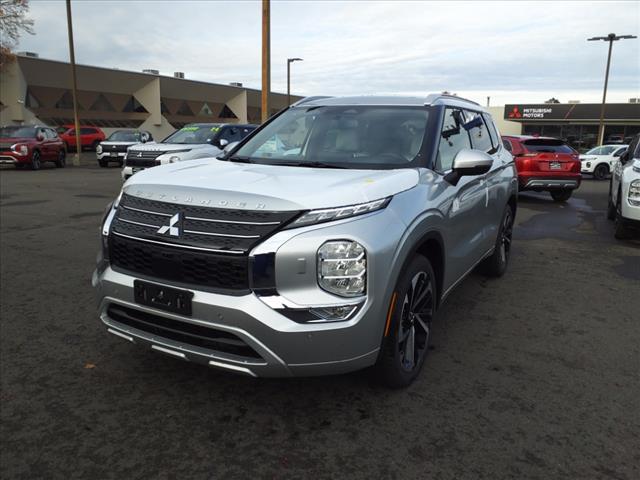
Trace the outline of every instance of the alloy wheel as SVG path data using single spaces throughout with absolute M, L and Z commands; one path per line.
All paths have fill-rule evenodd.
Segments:
M 513 224 L 513 219 L 511 209 L 507 208 L 503 222 L 501 230 L 500 247 L 499 245 L 500 250 L 501 262 L 506 263 L 510 253 L 510 248 L 512 240 Z
M 41 165 L 39 152 L 36 151 L 32 153 L 31 167 L 34 171 L 39 169 Z
M 431 331 L 431 323 L 434 311 L 434 300 L 432 280 L 426 272 L 420 271 L 414 275 L 404 297 L 399 324 L 398 341 L 399 359 L 403 370 L 410 372 L 420 365 L 427 350 Z

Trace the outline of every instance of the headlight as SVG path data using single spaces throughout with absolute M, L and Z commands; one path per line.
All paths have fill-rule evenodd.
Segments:
M 101 154 L 103 150 L 102 146 L 100 143 L 96 148 L 96 152 L 97 154 Z
M 640 180 L 634 180 L 630 185 L 628 193 L 628 197 L 629 203 L 635 206 L 640 206 Z
M 20 155 L 27 155 L 28 153 L 28 149 L 27 145 L 15 144 L 16 145 L 12 145 L 11 149 Z
M 364 247 L 355 241 L 342 240 L 325 242 L 317 251 L 317 273 L 319 286 L 326 291 L 340 296 L 351 297 L 364 295 L 366 284 L 366 252 Z
M 290 224 L 287 228 L 295 228 L 303 226 L 342 219 L 368 213 L 385 208 L 393 197 L 387 197 L 387 198 L 365 203 L 328 209 L 314 210 L 307 212 Z
M 169 158 L 169 162 L 172 163 L 178 162 L 180 161 L 180 157 L 176 156 L 172 156 Z

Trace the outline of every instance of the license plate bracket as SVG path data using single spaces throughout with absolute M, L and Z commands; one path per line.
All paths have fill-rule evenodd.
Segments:
M 174 288 L 138 280 L 134 280 L 134 299 L 136 303 L 187 316 L 191 316 L 192 312 L 192 304 L 193 292 Z
M 116 152 L 111 152 L 110 155 L 112 157 L 118 157 L 118 153 Z
M 562 168 L 562 163 L 560 162 L 550 162 L 549 164 L 549 168 L 552 170 L 561 170 Z

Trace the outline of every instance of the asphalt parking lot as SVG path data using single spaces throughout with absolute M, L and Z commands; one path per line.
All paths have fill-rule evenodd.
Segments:
M 92 166 L 35 171 L 0 170 L 0 276 L 1 478 L 256 478 L 525 479 L 591 478 L 640 479 L 640 325 L 640 241 L 615 241 L 612 224 L 605 219 L 607 183 L 587 179 L 568 204 L 555 204 L 547 194 L 521 194 L 510 269 L 502 279 L 490 281 L 474 273 L 451 295 L 439 315 L 432 350 L 419 380 L 406 391 L 381 389 L 367 371 L 336 377 L 277 380 L 251 379 L 185 363 L 143 350 L 107 334 L 98 319 L 90 279 L 98 246 L 98 227 L 105 205 L 116 196 L 121 185 L 118 168 L 102 169 Z M 94 154 L 84 154 L 87 164 Z

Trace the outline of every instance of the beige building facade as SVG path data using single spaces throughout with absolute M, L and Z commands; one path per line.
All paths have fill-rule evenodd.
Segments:
M 209 83 L 151 73 L 135 72 L 91 66 L 77 65 L 78 103 L 80 124 L 101 127 L 108 134 L 114 130 L 124 128 L 136 128 L 150 131 L 156 140 L 162 138 L 188 123 L 199 122 L 244 123 L 261 123 L 261 91 L 240 86 Z M 69 63 L 18 55 L 16 61 L 6 66 L 0 76 L 0 124 L 43 124 L 54 127 L 73 124 L 73 104 L 71 88 L 71 73 Z M 287 95 L 272 93 L 270 97 L 271 115 L 287 106 Z M 291 95 L 292 102 L 302 98 Z

